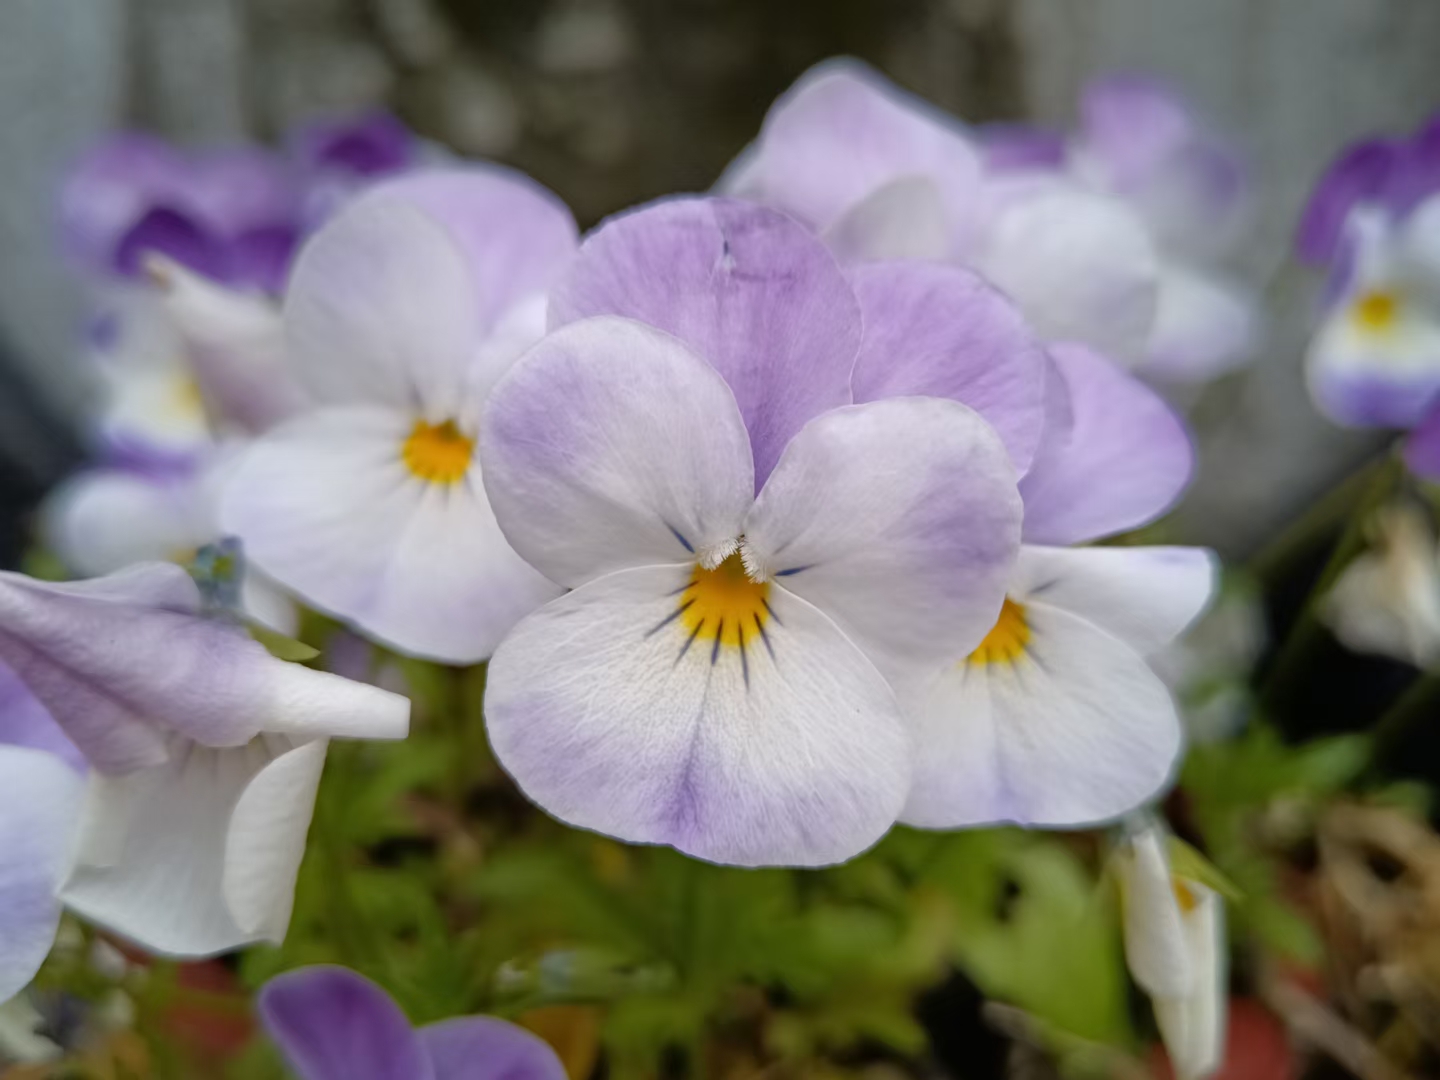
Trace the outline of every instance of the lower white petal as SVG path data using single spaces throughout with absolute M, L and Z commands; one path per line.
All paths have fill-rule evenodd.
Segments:
M 875 843 L 892 825 L 909 782 L 909 743 L 893 695 L 874 667 L 824 615 L 799 598 L 771 585 L 760 623 L 751 622 L 741 644 L 725 629 L 722 638 L 703 637 L 680 610 L 690 571 L 684 567 L 649 567 L 612 573 L 552 602 L 521 622 L 492 658 L 486 700 L 488 728 L 497 757 L 529 796 L 560 819 L 631 841 L 669 844 L 698 857 L 721 863 L 819 865 L 848 859 Z
M 999 822 L 1053 826 L 1074 826 L 1113 819 L 1150 799 L 1167 781 L 1180 748 L 1180 722 L 1167 689 L 1132 648 L 1091 623 L 1059 609 L 1033 602 L 1024 609 L 1030 637 L 1023 653 L 1012 660 L 975 663 L 965 658 L 947 670 L 916 715 L 917 774 L 902 820 L 923 827 L 947 828 Z
M 256 826 L 282 821 L 303 838 L 309 815 L 296 813 L 297 803 L 314 800 L 311 776 L 317 753 L 284 736 L 264 735 L 242 747 L 216 750 L 178 739 L 171 744 L 171 758 L 166 764 L 116 777 L 91 775 L 77 859 L 60 893 L 68 908 L 156 953 L 180 956 L 205 956 L 227 951 L 272 935 L 279 902 L 272 896 L 278 865 L 290 860 L 295 838 L 270 833 L 265 840 L 274 848 L 263 860 L 255 857 Z M 245 797 L 251 784 L 297 749 L 305 751 L 264 782 L 256 797 L 274 800 L 275 812 L 260 816 Z M 264 901 L 259 887 L 225 880 L 247 865 L 267 874 L 271 886 Z M 239 845 L 233 857 L 230 848 L 232 827 L 243 801 L 247 805 Z M 240 895 L 242 912 L 231 911 L 226 892 Z M 291 790 L 279 791 L 280 780 L 288 781 Z M 254 925 L 241 927 L 237 913 Z
M 70 847 L 82 789 L 81 778 L 57 756 L 39 750 L 0 745 L 0 1003 L 9 1000 L 33 978 L 51 948 L 60 919 L 60 907 L 55 891 Z

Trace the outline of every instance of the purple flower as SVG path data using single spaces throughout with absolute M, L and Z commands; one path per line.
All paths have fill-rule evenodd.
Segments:
M 1254 303 L 1248 292 L 1211 267 L 1238 233 L 1247 187 L 1233 151 L 1210 135 L 1174 95 L 1144 79 L 1114 77 L 1087 89 L 1080 130 L 1070 136 L 1023 124 L 971 132 L 854 61 L 830 61 L 811 70 L 774 104 L 757 139 L 720 181 L 721 190 L 779 207 L 807 222 L 846 260 L 907 256 L 953 261 L 979 270 L 1018 301 L 1032 323 L 1049 338 L 1083 342 L 1167 380 L 1205 379 L 1246 358 L 1256 331 Z
M 495 516 L 517 552 L 569 592 L 520 621 L 491 660 L 485 712 L 496 755 L 530 797 L 567 822 L 637 842 L 664 843 L 707 860 L 744 865 L 833 863 L 860 853 L 891 827 L 910 787 L 912 744 L 894 689 L 932 680 L 944 658 L 972 649 L 994 620 L 1019 539 L 1019 499 L 1007 444 L 1022 461 L 1032 455 L 1042 407 L 1042 357 L 1013 312 L 974 326 L 944 308 L 949 295 L 924 280 L 898 298 L 890 337 L 861 340 L 867 285 L 856 292 L 820 242 L 787 216 L 729 199 L 662 201 L 613 219 L 588 238 L 570 275 L 551 296 L 551 332 L 519 360 L 493 393 L 480 432 L 480 459 Z M 850 405 L 852 372 L 907 364 L 910 346 L 989 403 L 1006 442 L 972 410 L 951 401 L 910 396 Z
M 151 563 L 88 581 L 58 584 L 0 572 L 0 663 L 23 682 L 29 696 L 9 697 L 1 717 L 0 742 L 36 746 L 38 736 L 73 763 L 72 745 L 89 766 L 85 807 L 73 846 L 67 837 L 50 848 L 70 856 L 57 893 L 66 906 L 155 952 L 204 956 L 258 940 L 283 940 L 316 789 L 329 737 L 398 738 L 407 730 L 409 703 L 396 695 L 275 659 L 237 625 L 202 615 L 198 587 L 179 566 Z
M 304 407 L 247 447 L 226 487 L 220 510 L 223 530 L 239 536 L 256 566 L 303 598 L 401 651 L 461 664 L 486 658 L 515 621 L 559 591 L 513 552 L 494 521 L 472 451 L 489 389 L 544 328 L 545 292 L 574 256 L 578 238 L 571 214 L 552 194 L 520 175 L 493 166 L 420 172 L 378 185 L 362 195 L 312 237 L 297 260 L 284 306 L 285 363 L 304 394 Z
M 159 252 L 213 280 L 278 291 L 299 233 L 301 194 L 295 174 L 283 160 L 264 150 L 246 147 L 184 152 L 146 134 L 126 133 L 111 137 L 91 150 L 67 177 L 60 196 L 60 221 L 67 250 L 84 265 L 101 275 L 137 276 L 146 252 Z
M 302 175 L 305 192 L 305 220 L 313 225 L 322 223 L 366 186 L 421 166 L 429 155 L 414 134 L 394 116 L 380 109 L 357 115 L 316 120 L 295 129 L 287 139 L 289 154 Z
M 270 980 L 261 990 L 257 1004 L 262 1023 L 299 1080 L 565 1080 L 565 1069 L 552 1048 L 535 1035 L 505 1020 L 481 1016 L 453 1019 L 415 1029 L 395 1003 L 378 985 L 343 967 L 317 966 L 296 970 Z

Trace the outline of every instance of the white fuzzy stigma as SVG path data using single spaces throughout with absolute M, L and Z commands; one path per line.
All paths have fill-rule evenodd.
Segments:
M 697 557 L 700 566 L 707 570 L 714 570 L 737 550 L 740 546 L 740 541 L 736 538 L 731 538 L 701 549 Z

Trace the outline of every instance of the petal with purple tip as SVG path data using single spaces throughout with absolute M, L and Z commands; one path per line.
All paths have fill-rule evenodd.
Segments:
M 565 1068 L 553 1049 L 542 1039 L 517 1025 L 497 1018 L 478 1016 L 453 1019 L 421 1028 L 417 1033 L 431 1059 L 435 1080 L 566 1080 Z

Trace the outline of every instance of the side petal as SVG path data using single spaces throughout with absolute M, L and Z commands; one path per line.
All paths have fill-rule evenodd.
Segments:
M 815 419 L 792 441 L 745 522 L 745 560 L 752 574 L 770 578 L 817 606 L 905 693 L 901 683 L 929 678 L 945 664 L 975 648 L 996 621 L 1016 555 L 1021 509 L 1012 465 L 998 436 L 976 413 L 956 402 L 932 398 L 899 398 L 843 408 Z
M 574 259 L 579 241 L 576 223 L 568 207 L 553 193 L 522 173 L 492 164 L 475 164 L 462 168 L 449 167 L 418 170 L 368 189 L 367 199 L 396 200 L 417 207 L 445 228 L 449 238 L 463 250 L 473 284 L 480 326 L 487 334 L 508 311 L 530 294 L 548 292 Z
M 303 414 L 254 442 L 233 468 L 221 502 L 222 529 L 241 537 L 248 557 L 268 575 L 319 608 L 347 620 L 402 651 L 453 663 L 470 663 L 485 658 L 517 619 L 559 592 L 511 549 L 495 522 L 474 460 L 455 482 L 428 482 L 409 471 L 402 454 L 414 420 L 394 410 L 339 406 Z
M 760 138 L 764 200 L 823 230 L 886 185 L 901 177 L 916 176 L 930 178 L 940 192 L 947 219 L 944 239 L 948 255 L 965 253 L 973 237 L 981 173 L 979 152 L 961 122 L 919 98 L 904 92 L 869 67 L 851 60 L 825 62 L 809 70 L 773 105 L 765 121 Z
M 1194 453 L 1184 423 L 1154 391 L 1100 356 L 1078 345 L 1055 345 L 1049 350 L 1070 398 L 1071 425 L 1047 433 L 1029 473 L 1019 483 L 1025 503 L 1025 540 L 1037 544 L 1075 544 L 1135 528 L 1161 516 L 1179 497 L 1190 480 Z
M 296 881 L 326 757 L 327 741 L 319 738 L 282 753 L 260 769 L 241 794 L 232 814 L 225 846 L 221 885 L 225 904 L 238 928 L 247 935 L 277 943 L 284 940 L 292 913 Z
M 438 1080 L 423 1045 L 399 1008 L 378 985 L 347 969 L 329 966 L 312 966 L 283 974 L 267 982 L 258 995 L 257 1007 L 262 1024 L 300 1080 Z
M 1079 341 L 1128 362 L 1143 356 L 1156 312 L 1159 266 L 1156 251 L 1140 220 L 1116 199 L 1077 189 L 1045 184 L 1032 196 L 1016 200 L 1003 209 L 991 227 L 976 264 L 983 274 L 1018 302 L 1037 330 L 1048 339 Z
M 228 904 L 224 880 L 232 816 L 250 784 L 271 764 L 296 748 L 290 738 L 266 735 L 238 748 L 212 749 L 182 740 L 171 741 L 171 758 L 165 764 L 119 776 L 91 775 L 80 832 L 79 853 L 60 891 L 63 902 L 76 912 L 156 953 L 177 956 L 210 956 L 264 939 L 273 926 L 241 927 Z M 302 841 L 309 814 L 299 826 Z
M 877 841 L 893 823 L 909 784 L 909 742 L 892 692 L 874 668 L 830 620 L 805 601 L 775 586 L 751 618 L 707 637 L 708 618 L 692 627 L 681 605 L 689 573 L 684 567 L 647 567 L 606 575 L 552 602 L 517 626 L 492 659 L 486 695 L 487 726 L 498 758 L 528 796 L 562 821 L 634 842 L 667 844 L 707 861 L 741 865 L 824 865 L 849 859 Z
M 864 318 L 864 338 L 851 383 L 856 403 L 901 396 L 949 397 L 975 410 L 1000 434 L 1016 468 L 1022 473 L 1029 467 L 1044 428 L 1045 353 L 1030 332 L 1018 308 L 977 275 L 957 267 L 913 262 L 884 262 L 859 266 L 851 276 Z
M 482 337 L 476 288 L 462 249 L 433 218 L 404 201 L 382 196 L 364 195 L 339 213 L 301 248 L 294 266 L 283 309 L 288 356 L 295 376 L 316 403 L 384 405 L 419 412 L 435 423 L 454 419 L 460 408 L 466 368 Z
M 1181 745 L 1181 725 L 1166 687 L 1129 646 L 1082 619 L 1056 608 L 1033 602 L 1024 606 L 1029 637 L 1020 656 L 985 663 L 964 659 L 950 665 L 915 716 L 916 778 L 902 821 L 923 827 L 952 828 L 1004 822 L 1030 826 L 1070 827 L 1112 820 L 1148 801 L 1168 782 Z
M 554 328 L 587 316 L 616 315 L 638 320 L 678 337 L 719 372 L 733 391 L 752 443 L 758 489 L 788 441 L 810 417 L 850 401 L 850 378 L 861 339 L 860 307 L 837 264 L 821 242 L 793 220 L 764 207 L 719 198 L 683 198 L 660 201 L 611 219 L 590 235 L 570 276 L 551 296 L 550 325 Z
M 421 1028 L 417 1033 L 431 1061 L 435 1080 L 566 1080 L 566 1071 L 555 1051 L 542 1039 L 518 1025 L 496 1018 L 476 1016 L 449 1020 Z
M 750 450 L 743 421 L 725 381 L 675 338 L 628 319 L 595 317 L 550 333 L 517 363 L 491 394 L 480 432 L 479 451 L 486 489 L 501 529 L 526 560 L 555 582 L 571 587 L 619 568 L 692 561 L 698 553 L 735 540 L 754 494 Z
M 826 228 L 821 237 L 842 262 L 876 259 L 915 259 L 942 260 L 951 252 L 946 211 L 939 187 L 927 176 L 906 176 L 886 183 L 855 204 Z
M 1194 383 L 1211 379 L 1250 359 L 1258 336 L 1260 311 L 1255 296 L 1234 283 L 1213 275 L 1172 265 L 1162 269 L 1155 323 L 1142 367 L 1147 376 L 1175 383 Z
M 0 1002 L 9 1000 L 31 981 L 51 948 L 60 919 L 60 904 L 55 892 L 72 839 L 82 787 L 81 778 L 60 758 L 40 750 L 0 745 Z
M 231 290 L 203 278 L 160 256 L 149 260 L 146 267 L 159 284 L 165 308 L 186 345 L 188 362 L 210 413 L 223 424 L 250 433 L 261 432 L 300 410 L 306 399 L 295 379 L 285 356 L 283 323 L 277 306 L 258 295 Z
M 1161 546 L 1058 548 L 1024 545 L 1021 550 L 1011 597 L 1019 602 L 1036 601 L 1068 611 L 1107 631 L 1145 656 L 1169 644 L 1204 612 L 1215 594 L 1218 578 L 1218 560 L 1212 552 L 1199 548 Z

